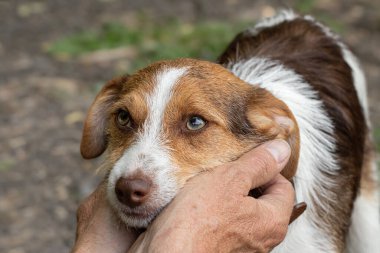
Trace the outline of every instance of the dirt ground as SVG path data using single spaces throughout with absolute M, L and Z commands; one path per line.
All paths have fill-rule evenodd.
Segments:
M 295 7 L 299 1 L 263 1 L 213 0 L 203 1 L 197 0 L 181 1 L 165 0 L 161 1 L 103 0 L 49 0 L 43 1 L 16 0 L 12 1 L 0 1 L 0 252 L 18 253 L 31 252 L 68 252 L 73 243 L 75 227 L 75 212 L 79 202 L 93 190 L 99 180 L 94 172 L 101 159 L 94 161 L 85 161 L 80 157 L 79 148 L 83 118 L 94 96 L 94 84 L 112 78 L 114 72 L 110 66 L 116 63 L 111 60 L 102 64 L 95 64 L 72 61 L 60 61 L 47 54 L 44 49 L 46 43 L 89 27 L 96 27 L 108 20 L 122 20 L 137 12 L 143 11 L 159 19 L 165 16 L 174 16 L 183 21 L 206 20 L 212 19 L 235 20 L 242 18 L 256 20 L 280 7 Z M 343 37 L 357 54 L 362 64 L 368 78 L 370 111 L 375 127 L 380 127 L 380 46 L 380 1 L 367 0 L 353 1 L 337 1 L 321 0 L 314 4 L 310 12 L 331 17 L 344 25 Z

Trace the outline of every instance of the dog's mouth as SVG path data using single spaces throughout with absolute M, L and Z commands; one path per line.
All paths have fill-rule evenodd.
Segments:
M 140 207 L 132 209 L 121 205 L 117 205 L 116 210 L 118 215 L 121 219 L 124 222 L 129 226 L 137 228 L 146 228 L 158 215 L 162 210 L 164 206 L 158 208 L 156 207 Z
M 122 213 L 127 216 L 131 218 L 138 219 L 153 219 L 158 215 L 159 211 L 155 210 L 147 211 L 137 211 L 131 210 L 133 211 L 127 210 L 121 210 Z

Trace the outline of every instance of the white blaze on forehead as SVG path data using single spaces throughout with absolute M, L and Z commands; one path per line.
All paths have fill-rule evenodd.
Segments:
M 111 174 L 111 176 L 116 177 L 115 180 L 121 176 L 127 176 L 135 171 L 135 170 L 140 169 L 148 174 L 154 171 L 155 176 L 161 172 L 157 168 L 167 169 L 171 168 L 170 159 L 164 140 L 160 136 L 162 131 L 163 119 L 166 107 L 170 99 L 174 87 L 178 82 L 179 78 L 185 74 L 187 68 L 166 68 L 156 73 L 155 80 L 155 86 L 152 92 L 145 97 L 148 109 L 148 115 L 145 121 L 142 129 L 138 134 L 136 142 L 132 145 L 128 147 L 122 157 L 117 161 Z
M 144 128 L 144 133 L 143 137 L 151 139 L 158 139 L 162 127 L 162 123 L 164 115 L 165 109 L 171 97 L 174 86 L 178 83 L 178 80 L 186 73 L 186 68 L 169 68 L 163 70 L 156 75 L 156 85 L 152 93 L 146 97 L 146 101 L 148 109 L 148 118 L 145 123 Z
M 146 205 L 159 208 L 165 206 L 176 194 L 178 187 L 177 183 L 173 175 L 175 170 L 175 166 L 171 162 L 169 151 L 165 144 L 167 142 L 161 137 L 163 122 L 163 118 L 167 105 L 171 98 L 172 92 L 178 81 L 186 72 L 186 68 L 167 68 L 159 71 L 155 77 L 155 86 L 152 92 L 145 97 L 146 102 L 148 109 L 148 115 L 142 129 L 138 134 L 135 143 L 126 149 L 123 155 L 115 164 L 110 174 L 108 184 L 108 195 L 109 199 L 114 206 L 119 210 L 120 206 L 114 192 L 115 184 L 120 177 L 127 177 L 134 174 L 138 170 L 150 178 L 156 186 L 156 190 L 151 194 L 150 199 Z M 142 220 L 136 220 L 132 219 L 122 214 L 121 217 L 128 225 L 144 227 L 149 223 L 150 219 Z

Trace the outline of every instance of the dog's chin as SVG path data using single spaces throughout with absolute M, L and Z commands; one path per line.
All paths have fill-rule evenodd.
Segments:
M 134 211 L 120 210 L 121 209 L 117 210 L 117 213 L 122 221 L 129 227 L 140 228 L 146 228 L 154 219 L 159 213 L 161 209 L 154 210 L 149 212 L 143 211 L 137 212 L 139 211 Z

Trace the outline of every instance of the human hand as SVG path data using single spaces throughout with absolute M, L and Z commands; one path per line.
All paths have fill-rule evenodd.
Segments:
M 236 161 L 225 165 L 220 166 L 209 172 L 203 173 L 190 180 L 173 201 L 155 220 L 147 230 L 138 238 L 130 252 L 176 252 L 180 250 L 188 252 L 228 252 L 233 250 L 255 252 L 266 252 L 282 241 L 285 236 L 293 203 L 294 193 L 289 181 L 278 174 L 287 162 L 289 155 L 289 148 L 286 143 L 282 142 L 283 147 L 272 156 L 268 150 L 277 150 L 269 143 L 265 144 L 246 154 Z M 126 252 L 139 234 L 132 229 L 128 230 L 115 216 L 107 203 L 105 185 L 101 184 L 95 192 L 84 201 L 78 211 L 78 219 L 77 238 L 73 252 Z M 249 190 L 261 185 L 264 191 L 262 196 L 257 199 L 247 196 Z M 292 220 L 303 212 L 299 211 L 293 215 Z
M 113 212 L 106 198 L 106 182 L 104 181 L 91 195 L 84 200 L 78 209 L 77 214 L 77 222 L 76 241 L 72 253 L 103 253 L 107 252 L 114 253 L 125 253 L 136 239 L 138 234 L 134 229 L 127 228 L 124 223 L 121 223 Z
M 202 173 L 190 180 L 171 202 L 138 239 L 134 244 L 129 252 L 265 252 L 270 251 L 284 239 L 290 219 L 294 202 L 294 191 L 290 182 L 279 174 L 287 162 L 290 154 L 290 147 L 283 141 L 271 141 L 249 152 L 236 161 L 218 167 L 209 172 Z M 250 190 L 260 186 L 263 191 L 263 195 L 257 199 L 247 196 Z M 305 210 L 301 208 L 299 212 L 294 214 L 292 221 Z

